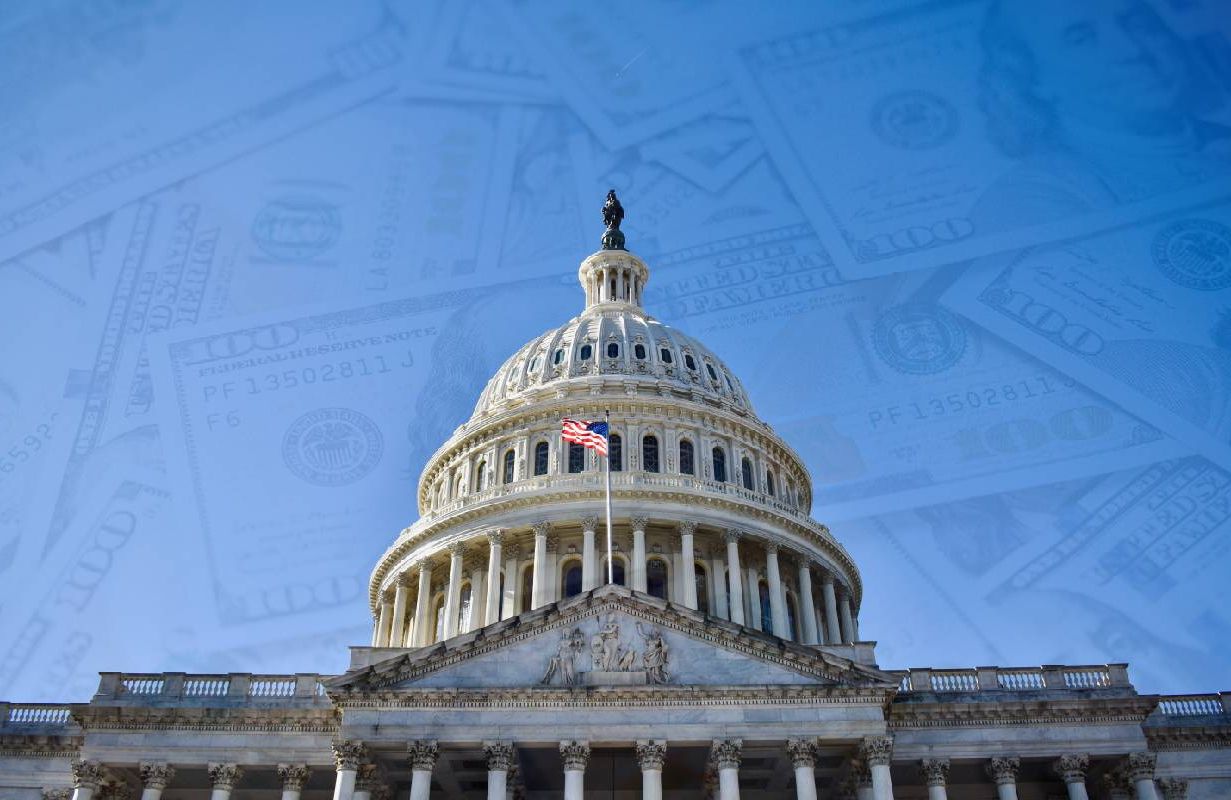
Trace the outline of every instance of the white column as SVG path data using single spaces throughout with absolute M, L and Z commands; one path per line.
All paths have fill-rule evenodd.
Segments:
M 571 740 L 560 742 L 560 750 L 564 766 L 564 800 L 584 800 L 584 774 L 590 755 L 590 748 L 588 742 Z
M 692 609 L 698 608 L 695 574 L 694 551 L 694 536 L 696 524 L 690 521 L 679 523 L 681 572 L 683 605 Z
M 741 759 L 742 747 L 742 740 L 736 739 L 714 740 L 712 744 L 711 757 L 718 771 L 719 779 L 719 800 L 739 800 L 740 795 L 738 773 Z
M 825 572 L 822 579 L 822 590 L 825 615 L 825 644 L 840 644 L 842 640 L 839 626 L 836 595 L 833 574 Z
M 461 585 L 463 578 L 463 567 L 464 545 L 460 542 L 453 545 L 450 549 L 450 570 L 445 602 L 444 613 L 445 618 L 443 639 L 448 639 L 457 635 L 459 618 Z
M 853 621 L 852 620 L 849 597 L 844 593 L 839 599 L 839 611 L 840 617 L 842 642 L 849 645 L 855 641 Z
M 559 535 L 549 535 L 546 541 L 545 586 L 546 602 L 550 603 L 558 600 L 561 593 L 558 550 L 559 544 Z
M 1065 782 L 1069 800 L 1089 800 L 1085 782 L 1089 759 L 1087 754 L 1064 754 L 1053 763 L 1053 770 Z
M 510 742 L 485 742 L 483 747 L 488 769 L 487 796 L 488 800 L 506 800 L 508 777 L 508 773 L 513 763 L 514 751 Z
M 532 577 L 532 608 L 538 608 L 548 603 L 546 586 L 547 576 L 547 538 L 550 527 L 545 521 L 533 524 L 534 538 L 533 568 Z
M 749 619 L 750 626 L 756 630 L 762 630 L 762 617 L 759 590 L 759 572 L 755 566 L 748 566 L 745 571 L 745 577 L 747 584 L 747 588 Z
M 1016 779 L 1020 764 L 1019 757 L 992 757 L 985 766 L 987 775 L 996 783 L 998 800 L 1017 800 Z
M 640 516 L 636 516 L 631 519 L 633 531 L 633 546 L 631 570 L 631 579 L 630 588 L 643 593 L 647 591 L 646 550 L 645 537 L 645 530 L 648 525 L 648 518 Z
M 724 574 L 725 566 L 721 549 L 715 547 L 711 552 L 709 576 L 714 590 L 714 602 L 712 609 L 714 614 L 724 619 L 730 619 L 730 611 L 727 602 L 727 589 Z
M 1136 800 L 1158 800 L 1154 777 L 1157 755 L 1152 752 L 1138 752 L 1128 754 L 1125 766 L 1125 773 L 1134 786 L 1136 794 Z
M 166 763 L 139 763 L 139 772 L 143 787 L 141 800 L 160 800 L 163 791 L 174 777 L 175 769 Z
M 862 740 L 860 747 L 861 756 L 868 766 L 871 776 L 873 800 L 893 800 L 890 766 L 892 752 L 893 738 L 886 736 L 881 737 L 869 737 Z
M 799 605 L 799 613 L 804 645 L 815 645 L 819 643 L 811 581 L 811 571 L 805 556 L 801 554 L 799 558 L 798 573 L 798 579 L 800 592 Z
M 727 549 L 728 597 L 730 620 L 735 623 L 741 625 L 745 624 L 744 601 L 738 543 L 740 535 L 736 529 L 728 529 L 725 533 L 725 538 Z
M 499 620 L 501 616 L 501 589 L 500 582 L 503 534 L 501 530 L 488 531 L 487 537 L 489 544 L 487 587 L 484 620 L 485 624 L 490 624 Z
M 211 784 L 211 800 L 228 800 L 233 789 L 242 776 L 242 769 L 236 764 L 211 763 L 207 765 L 207 771 Z M 345 798 L 341 798 L 335 793 L 335 800 L 350 800 L 349 793 Z M 353 771 L 351 775 L 353 785 Z
M 516 545 L 511 545 L 506 549 L 505 558 L 505 567 L 504 571 L 505 577 L 502 604 L 502 618 L 510 618 L 517 613 L 516 608 L 518 600 L 518 585 L 521 570 L 520 559 L 520 547 Z
M 774 635 L 780 638 L 787 639 L 791 638 L 790 633 L 787 629 L 787 619 L 785 611 L 785 597 L 779 569 L 778 557 L 779 545 L 774 541 L 767 541 L 766 546 L 766 568 L 771 610 L 771 617 Z
M 281 800 L 300 800 L 301 793 L 310 775 L 310 768 L 306 765 L 278 764 L 277 773 L 282 786 L 282 793 Z
M 947 800 L 947 779 L 950 763 L 949 759 L 922 759 L 920 763 L 920 772 L 928 788 L 928 800 Z
M 425 559 L 419 565 L 418 584 L 414 625 L 412 633 L 412 646 L 423 646 L 427 644 L 434 627 L 433 622 L 430 618 L 431 580 L 431 566 Z
M 97 791 L 105 776 L 102 765 L 98 762 L 75 759 L 70 763 L 74 784 L 73 800 L 90 800 Z
M 596 530 L 599 521 L 596 516 L 587 516 L 582 519 L 583 537 L 582 568 L 582 591 L 590 591 L 599 585 L 595 542 Z
M 395 593 L 389 637 L 387 646 L 394 647 L 402 647 L 404 642 L 407 607 L 409 588 L 408 584 L 409 576 L 404 574 L 398 576 Z
M 432 772 L 438 755 L 438 745 L 436 741 L 426 740 L 418 740 L 408 743 L 408 761 L 412 771 L 412 779 L 410 791 L 410 800 L 429 800 L 429 796 Z
M 794 768 L 797 800 L 817 800 L 815 773 L 815 755 L 814 744 L 811 739 L 789 739 L 787 743 L 787 749 Z
M 666 743 L 662 740 L 641 740 L 636 743 L 636 756 L 642 772 L 642 800 L 662 800 L 662 772 L 665 759 Z
M 391 601 L 384 599 L 384 595 L 382 594 L 376 631 L 374 635 L 374 646 L 379 647 L 387 647 L 389 644 L 389 636 L 393 605 Z

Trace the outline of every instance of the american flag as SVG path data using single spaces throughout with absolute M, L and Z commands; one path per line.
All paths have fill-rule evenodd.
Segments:
M 594 450 L 601 455 L 607 455 L 608 451 L 607 443 L 608 423 L 604 422 L 593 422 L 563 418 L 562 436 L 566 441 L 573 442 Z

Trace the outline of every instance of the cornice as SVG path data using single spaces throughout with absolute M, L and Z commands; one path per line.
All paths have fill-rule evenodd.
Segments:
M 1155 707 L 1156 698 L 1132 695 L 1124 697 L 1102 698 L 1065 697 L 1037 699 L 1023 699 L 1011 697 L 996 698 L 988 702 L 895 703 L 890 707 L 889 728 L 896 730 L 932 728 L 1032 725 L 1046 724 L 1087 725 L 1118 723 L 1142 723 Z
M 1202 750 L 1231 747 L 1231 726 L 1224 725 L 1164 726 L 1149 726 L 1143 728 L 1151 751 Z
M 90 705 L 75 708 L 72 713 L 73 719 L 85 730 L 174 730 L 249 733 L 331 733 L 338 730 L 340 719 L 336 708 L 263 708 L 248 706 L 226 707 L 192 707 L 98 706 Z
M 0 735 L 0 757 L 27 758 L 70 758 L 79 754 L 84 737 L 77 735 L 33 734 L 18 734 L 6 733 Z

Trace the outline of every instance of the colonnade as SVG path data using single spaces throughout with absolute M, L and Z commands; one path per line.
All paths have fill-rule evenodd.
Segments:
M 1188 782 L 1175 778 L 1155 778 L 1156 753 L 1150 752 L 1128 753 L 1102 772 L 1104 795 L 1114 800 L 1186 800 Z M 846 782 L 839 786 L 834 797 L 855 800 L 894 800 L 890 769 L 894 744 L 891 736 L 872 736 L 859 740 Z M 363 742 L 340 740 L 333 743 L 335 770 L 333 800 L 391 800 L 393 794 Z M 707 794 L 717 800 L 740 799 L 740 770 L 744 747 L 742 739 L 713 739 L 705 778 Z M 74 787 L 71 800 L 131 800 L 124 783 L 113 778 L 103 764 L 76 759 L 72 764 Z M 489 800 L 506 800 L 514 795 L 515 744 L 508 741 L 489 741 L 482 744 L 487 771 L 486 796 Z M 429 800 L 432 778 L 441 750 L 437 740 L 417 740 L 407 743 L 404 756 L 411 775 L 408 800 Z M 662 800 L 663 773 L 669 749 L 666 740 L 646 739 L 635 742 L 635 756 L 641 772 L 642 798 Z M 817 800 L 815 768 L 817 740 L 808 738 L 787 739 L 784 749 L 793 768 L 796 800 Z M 559 741 L 565 800 L 582 800 L 591 744 L 582 740 Z M 1053 774 L 1065 784 L 1068 800 L 1090 800 L 1086 781 L 1091 759 L 1084 753 L 1065 753 L 1050 763 Z M 988 782 L 994 784 L 997 800 L 1016 800 L 1021 759 L 1010 755 L 989 757 L 983 764 Z M 947 800 L 950 758 L 926 758 L 917 762 L 919 782 L 927 787 L 927 800 Z M 138 768 L 142 786 L 141 800 L 161 800 L 163 792 L 174 780 L 177 769 L 168 763 L 141 763 Z M 232 763 L 207 764 L 211 800 L 228 800 L 245 775 L 243 766 Z M 276 769 L 282 791 L 280 800 L 299 800 L 312 770 L 305 764 L 278 764 Z M 45 789 L 44 800 L 68 800 L 67 789 Z
M 649 561 L 657 558 L 670 563 L 670 600 L 693 610 L 701 607 L 695 573 L 698 562 L 705 571 L 712 597 L 707 599 L 708 613 L 761 631 L 761 582 L 768 590 L 769 625 L 777 635 L 811 645 L 852 644 L 859 638 L 851 591 L 836 574 L 803 551 L 790 549 L 781 539 L 734 528 L 700 531 L 694 521 L 675 523 L 670 553 L 651 553 L 647 547 L 648 517 L 635 516 L 619 522 L 631 535 L 631 554 L 622 551 L 618 558 L 629 560 L 625 583 L 634 590 L 647 593 Z M 510 531 L 495 529 L 449 545 L 447 571 L 436 553 L 420 560 L 398 576 L 393 588 L 381 596 L 372 643 L 376 647 L 419 647 L 434 642 L 438 627 L 431 600 L 438 593 L 432 579 L 445 571 L 442 635 L 445 639 L 509 616 L 563 599 L 565 590 L 557 576 L 562 558 L 577 558 L 560 552 L 559 527 L 544 521 L 531 524 L 529 609 L 521 606 L 518 584 L 523 566 L 521 546 L 505 547 Z M 598 516 L 580 519 L 581 592 L 591 590 L 607 582 Z M 470 612 L 467 620 L 460 616 L 462 585 L 470 581 Z M 795 593 L 796 631 L 788 623 L 788 582 Z M 486 537 L 486 558 L 474 551 L 473 543 Z M 698 538 L 703 535 L 709 547 L 698 549 Z M 417 584 L 417 591 L 412 609 L 412 587 Z

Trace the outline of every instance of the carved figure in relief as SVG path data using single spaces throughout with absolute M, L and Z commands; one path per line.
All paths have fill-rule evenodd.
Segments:
M 552 656 L 540 684 L 549 685 L 553 678 L 558 677 L 563 685 L 576 685 L 577 679 L 574 661 L 575 654 L 583 648 L 584 638 L 579 629 L 575 628 L 572 631 L 562 634 L 556 654 Z
M 652 626 L 646 631 L 638 621 L 636 626 L 645 643 L 645 649 L 643 655 L 643 665 L 649 682 L 657 684 L 665 683 L 669 680 L 668 663 L 668 648 L 657 627 Z

